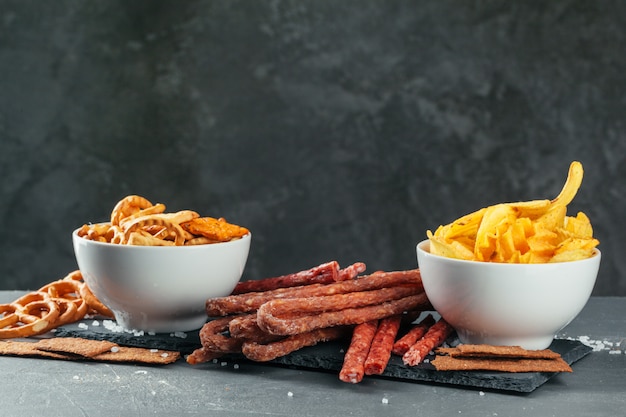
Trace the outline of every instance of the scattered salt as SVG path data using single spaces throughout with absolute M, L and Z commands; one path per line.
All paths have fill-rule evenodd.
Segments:
M 139 370 L 134 372 L 136 373 L 134 374 L 145 374 L 149 373 L 145 370 Z
M 227 362 L 224 362 L 224 361 L 219 364 L 222 366 L 226 366 L 227 364 Z
M 88 328 L 88 325 L 84 323 L 79 323 L 78 326 L 78 328 L 85 330 L 89 329 Z
M 579 336 L 578 338 L 568 337 L 567 340 L 576 340 L 582 343 L 587 346 L 592 348 L 593 351 L 598 352 L 596 351 L 610 350 L 614 346 L 614 342 L 603 340 L 594 340 L 587 336 Z
M 164 358 L 168 357 L 170 355 L 166 352 L 165 352 L 160 355 L 160 356 Z
M 179 332 L 176 332 L 170 333 L 170 337 L 176 337 L 184 339 L 187 338 L 187 333 L 178 331 Z
M 151 354 L 152 353 L 154 353 L 158 352 L 158 349 L 150 349 Z
M 388 404 L 389 401 L 388 398 L 383 397 L 382 400 L 382 404 Z
M 288 397 L 293 397 L 293 392 L 290 391 L 287 393 Z
M 116 353 L 119 352 L 120 349 L 118 348 L 120 347 L 114 346 L 113 347 L 112 346 L 110 350 L 112 353 Z
M 97 320 L 95 320 L 92 322 L 92 326 L 97 327 L 101 326 L 100 325 L 100 322 Z
M 74 380 L 78 380 L 81 378 L 77 375 L 74 375 L 73 378 Z
M 618 354 L 616 355 L 622 354 L 622 351 L 621 350 L 613 349 L 611 350 L 609 350 L 609 354 Z
M 238 364 L 234 364 L 233 367 L 235 369 L 239 369 L 239 365 Z
M 480 391 L 479 394 L 480 396 L 484 396 L 486 394 L 482 391 Z

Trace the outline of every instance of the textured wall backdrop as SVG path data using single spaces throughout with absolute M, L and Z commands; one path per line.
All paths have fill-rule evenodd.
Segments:
M 247 226 L 254 234 L 245 280 L 293 272 L 336 258 L 342 264 L 365 261 L 369 270 L 415 268 L 415 244 L 425 237 L 425 231 L 483 206 L 497 202 L 555 197 L 562 186 L 571 160 L 581 160 L 586 171 L 583 185 L 569 212 L 585 211 L 592 221 L 604 255 L 595 295 L 626 295 L 625 219 L 626 131 L 626 2 L 563 0 L 548 2 L 363 0 L 185 1 L 132 0 L 90 1 L 67 0 L 53 1 L 0 0 L 0 289 L 33 289 L 76 269 L 69 232 L 87 222 L 106 220 L 114 204 L 126 194 L 140 194 L 173 210 L 189 208 Z

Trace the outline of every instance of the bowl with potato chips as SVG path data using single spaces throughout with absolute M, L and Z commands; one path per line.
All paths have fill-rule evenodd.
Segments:
M 549 346 L 557 332 L 573 320 L 583 308 L 591 294 L 597 278 L 601 257 L 589 218 L 582 211 L 573 216 L 567 215 L 567 209 L 582 183 L 583 171 L 581 163 L 574 161 L 570 166 L 566 183 L 558 196 L 551 200 L 537 200 L 496 204 L 465 215 L 448 224 L 439 226 L 434 232 L 426 231 L 427 239 L 417 245 L 417 259 L 426 293 L 434 308 L 455 328 L 460 339 L 463 343 L 502 345 L 518 345 L 528 349 L 542 349 Z
M 240 280 L 247 262 L 252 234 L 245 228 L 231 224 L 222 219 L 200 217 L 197 213 L 186 210 L 174 213 L 164 213 L 164 206 L 154 205 L 137 196 L 128 196 L 123 201 L 132 202 L 124 206 L 123 213 L 114 209 L 109 222 L 87 224 L 73 231 L 72 236 L 75 256 L 84 280 L 97 298 L 113 312 L 118 325 L 128 330 L 139 330 L 162 333 L 182 332 L 198 329 L 207 321 L 205 306 L 207 298 L 229 295 Z
M 600 251 L 595 249 L 591 257 L 574 261 L 530 264 L 471 261 L 451 258 L 431 253 L 429 239 L 417 244 L 417 257 L 425 291 L 434 308 L 457 332 L 458 337 L 463 343 L 517 346 L 532 350 L 548 348 L 557 333 L 579 314 L 589 298 L 595 284 L 601 257 Z

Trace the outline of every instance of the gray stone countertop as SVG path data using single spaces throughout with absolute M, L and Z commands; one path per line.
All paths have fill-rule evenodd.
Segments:
M 246 416 L 343 416 L 356 415 L 417 416 L 612 416 L 623 415 L 626 405 L 626 297 L 592 297 L 580 315 L 559 334 L 558 338 L 572 338 L 592 347 L 593 351 L 573 365 L 573 373 L 556 375 L 531 393 L 524 394 L 418 382 L 409 382 L 370 377 L 355 385 L 340 382 L 336 374 L 247 363 L 222 362 L 191 366 L 182 361 L 163 367 L 63 361 L 9 357 L 0 357 L 0 416 L 168 416 L 191 415 Z M 12 301 L 19 292 L 1 291 L 0 303 Z

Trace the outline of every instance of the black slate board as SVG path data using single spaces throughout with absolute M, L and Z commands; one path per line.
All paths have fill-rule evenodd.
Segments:
M 404 366 L 400 357 L 392 355 L 385 371 L 380 377 L 412 382 L 427 382 L 470 387 L 484 389 L 526 393 L 533 392 L 557 373 L 545 372 L 512 373 L 500 372 L 456 371 L 436 371 L 428 361 L 433 357 L 428 357 L 426 362 L 413 367 Z M 79 337 L 98 340 L 109 340 L 122 345 L 178 351 L 187 355 L 200 346 L 198 331 L 186 332 L 183 338 L 181 334 L 148 334 L 136 335 L 132 333 L 112 331 L 102 325 L 94 326 L 92 321 L 84 321 L 80 323 L 57 328 L 55 335 L 59 337 Z M 338 373 L 342 366 L 344 354 L 349 342 L 349 340 L 328 342 L 305 348 L 291 354 L 267 363 L 271 365 L 323 371 L 330 371 Z M 591 352 L 593 349 L 576 340 L 555 339 L 549 348 L 560 354 L 565 361 L 571 365 Z M 245 361 L 244 356 L 230 355 L 223 360 Z M 459 342 L 453 337 L 446 342 L 453 346 Z

